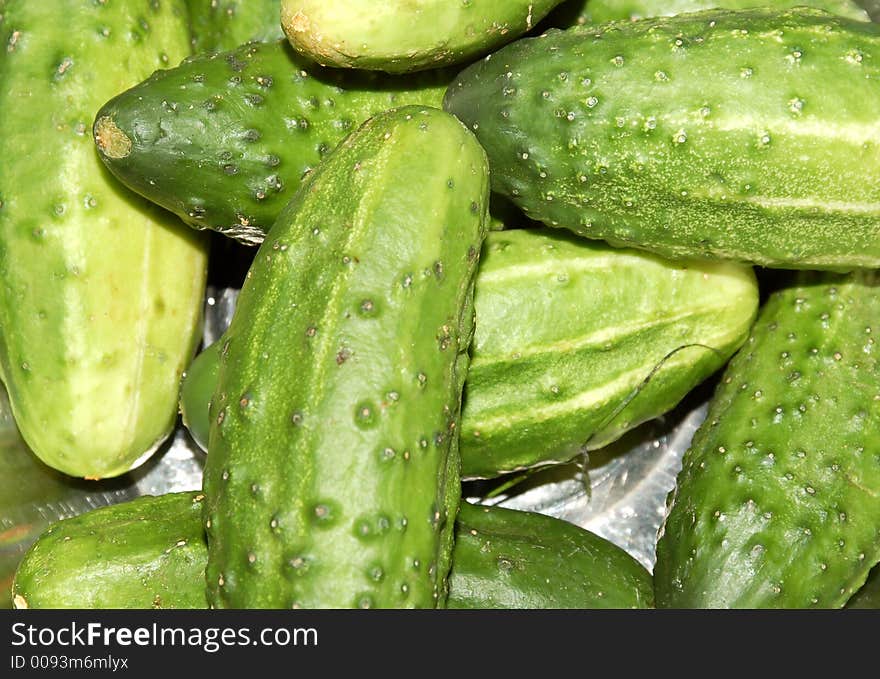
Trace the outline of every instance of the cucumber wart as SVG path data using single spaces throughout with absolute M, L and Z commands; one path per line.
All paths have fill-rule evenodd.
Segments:
M 457 445 L 460 402 L 473 326 L 473 280 L 487 224 L 488 170 L 485 154 L 471 133 L 454 118 L 434 108 L 411 106 L 391 110 L 369 119 L 321 163 L 277 220 L 254 259 L 220 352 L 219 378 L 212 402 L 208 453 L 204 476 L 209 554 L 207 577 L 209 602 L 216 607 L 442 607 L 452 551 L 453 525 L 461 491 Z

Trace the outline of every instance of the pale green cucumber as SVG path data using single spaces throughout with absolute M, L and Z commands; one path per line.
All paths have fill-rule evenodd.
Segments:
M 280 21 L 280 0 L 186 0 L 189 12 L 192 45 L 194 54 L 230 50 L 248 42 L 270 42 L 284 37 Z
M 189 52 L 185 7 L 178 0 L 93 2 L 8 0 L 0 5 L 0 37 L 5 48 L 0 56 L 0 279 L 0 369 L 21 434 L 35 454 L 50 466 L 76 477 L 99 478 L 122 474 L 148 458 L 174 427 L 179 379 L 198 342 L 207 262 L 205 241 L 173 217 L 124 189 L 105 169 L 96 155 L 91 133 L 94 114 L 107 99 L 138 82 L 154 70 L 176 63 Z

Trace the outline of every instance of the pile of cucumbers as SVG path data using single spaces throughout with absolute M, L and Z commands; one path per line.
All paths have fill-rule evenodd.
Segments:
M 494 0 L 378 2 L 361 0 L 0 0 L 0 372 L 17 426 L 34 455 L 55 470 L 99 484 L 136 468 L 160 449 L 180 420 L 207 454 L 201 490 L 140 498 L 56 521 L 29 548 L 15 574 L 12 597 L 17 608 L 833 608 L 875 605 L 869 572 L 880 560 L 880 28 L 852 0 Z M 561 519 L 463 500 L 462 481 L 506 478 L 568 462 L 669 411 L 713 375 L 718 384 L 668 500 L 652 573 L 613 543 Z M 250 252 L 232 322 L 217 342 L 200 350 L 206 282 L 226 243 Z

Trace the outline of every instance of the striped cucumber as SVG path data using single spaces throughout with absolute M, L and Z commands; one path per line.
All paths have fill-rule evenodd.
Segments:
M 462 475 L 467 478 L 495 476 L 505 472 L 569 460 L 583 450 L 594 450 L 614 441 L 630 429 L 673 408 L 695 386 L 721 367 L 745 340 L 758 307 L 758 288 L 751 269 L 728 263 L 695 262 L 676 264 L 637 250 L 621 250 L 563 233 L 540 229 L 516 229 L 487 235 L 475 286 L 476 327 L 466 385 L 460 432 Z M 181 407 L 185 423 L 201 446 L 206 447 L 209 424 L 208 405 L 217 381 L 219 341 L 196 358 L 183 381 Z
M 658 543 L 654 575 L 657 607 L 838 608 L 862 585 L 871 567 L 880 560 L 880 370 L 875 339 L 880 315 L 880 276 L 875 272 L 854 273 L 847 277 L 810 272 L 792 285 L 772 294 L 760 314 L 747 345 L 733 358 L 711 403 L 708 414 L 685 456 Z
M 880 127 L 873 112 L 880 107 L 880 25 L 836 17 L 817 9 L 798 8 L 782 12 L 767 10 L 710 10 L 672 17 L 578 27 L 518 41 L 465 70 L 447 92 L 444 105 L 473 129 L 489 155 L 494 189 L 514 200 L 531 218 L 589 237 L 651 250 L 668 257 L 709 257 L 746 261 L 774 267 L 847 269 L 880 266 L 880 147 L 874 140 Z
M 211 228 L 248 244 L 258 244 L 305 177 L 348 133 L 373 114 L 408 103 L 439 106 L 452 73 L 440 72 L 395 79 L 382 78 L 377 75 L 334 71 L 317 67 L 295 54 L 286 41 L 245 45 L 233 51 L 194 57 L 174 68 L 163 70 L 105 103 L 96 116 L 95 135 L 101 158 L 113 174 L 131 189 L 172 212 L 196 229 Z
M 269 42 L 284 38 L 280 20 L 280 0 L 186 0 L 189 13 L 193 54 L 231 50 L 245 43 L 254 41 Z
M 207 258 L 206 243 L 175 219 L 127 191 L 108 175 L 96 155 L 90 133 L 94 113 L 105 100 L 154 71 L 188 54 L 186 19 L 181 1 L 34 2 L 8 0 L 0 8 L 0 36 L 5 46 L 0 63 L 0 281 L 0 370 L 21 435 L 44 463 L 73 476 L 100 478 L 122 474 L 146 459 L 168 435 L 175 423 L 179 380 L 199 340 Z
M 368 120 L 322 161 L 274 224 L 251 266 L 221 350 L 204 478 L 209 558 L 207 573 L 209 602 L 216 607 L 432 607 L 444 604 L 452 546 L 454 516 L 459 502 L 458 419 L 473 324 L 473 280 L 487 223 L 488 169 L 484 151 L 458 120 L 435 108 L 411 106 L 385 112 Z
M 201 493 L 182 492 L 154 497 L 150 496 L 93 511 L 56 523 L 43 532 L 18 565 L 12 590 L 16 608 L 140 609 L 153 608 L 207 608 L 204 574 L 207 558 L 207 546 L 200 514 Z M 624 551 L 607 541 L 568 522 L 535 513 L 499 508 L 476 507 L 462 501 L 459 509 L 450 580 L 449 608 L 465 609 L 506 608 L 644 608 L 652 605 L 651 575 Z
M 98 609 L 121 608 L 176 608 L 207 609 L 204 576 L 207 553 L 201 517 L 204 496 L 200 493 L 182 492 L 153 497 L 148 496 L 98 509 L 56 522 L 49 526 L 29 549 L 17 568 L 12 589 L 15 608 L 73 608 Z
M 402 3 L 378 3 L 373 0 L 281 0 L 281 21 L 284 33 L 298 51 L 319 64 L 336 67 L 384 71 L 392 73 L 408 72 L 467 62 L 491 51 L 529 31 L 562 0 L 486 0 L 455 2 L 447 0 L 408 0 Z

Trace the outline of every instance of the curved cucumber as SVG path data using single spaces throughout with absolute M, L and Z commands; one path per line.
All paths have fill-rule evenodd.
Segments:
M 657 607 L 838 608 L 862 585 L 871 567 L 880 560 L 880 467 L 877 463 L 877 441 L 880 434 L 879 366 L 874 339 L 880 314 L 880 277 L 875 271 L 848 276 L 802 277 L 798 283 L 773 294 L 762 309 L 748 343 L 732 360 L 711 403 L 706 420 L 695 435 L 668 503 L 668 514 L 658 542 L 654 576 Z
M 460 494 L 457 445 L 460 402 L 472 332 L 473 279 L 487 222 L 488 172 L 484 151 L 458 120 L 437 109 L 411 106 L 392 110 L 371 118 L 324 160 L 275 223 L 253 262 L 223 343 L 218 382 L 212 402 L 209 450 L 204 478 L 209 554 L 207 573 L 209 600 L 215 607 L 432 607 L 444 604 L 452 546 L 452 528 Z
M 269 42 L 284 38 L 280 20 L 280 0 L 186 0 L 189 12 L 193 53 L 214 52 L 230 50 L 248 42 Z
M 286 41 L 247 44 L 234 51 L 194 57 L 174 68 L 163 70 L 110 100 L 97 112 L 95 132 L 101 158 L 113 174 L 131 189 L 171 211 L 193 227 L 215 229 L 246 243 L 258 244 L 311 169 L 349 133 L 370 116 L 390 108 L 410 104 L 439 106 L 452 74 L 438 71 L 415 77 L 383 79 L 377 75 L 334 71 L 317 67 L 295 54 Z
M 154 497 L 148 496 L 95 510 L 51 524 L 29 549 L 17 568 L 12 589 L 14 607 L 19 608 L 181 608 L 206 609 L 204 574 L 207 553 L 201 518 L 203 494 L 184 492 Z
M 405 3 L 378 3 L 373 0 L 282 0 L 281 21 L 284 33 L 298 51 L 322 65 L 382 71 L 393 73 L 408 72 L 466 62 L 489 52 L 529 31 L 562 0 L 487 0 L 456 2 L 445 0 L 411 0 Z
M 444 105 L 473 129 L 489 155 L 494 189 L 512 199 L 531 217 L 586 237 L 647 249 L 669 257 L 707 257 L 746 261 L 774 267 L 847 269 L 880 266 L 880 146 L 874 143 L 877 127 L 873 112 L 880 107 L 880 88 L 873 86 L 880 73 L 880 25 L 836 17 L 816 9 L 798 8 L 783 12 L 764 10 L 711 10 L 664 18 L 586 26 L 520 40 L 465 70 L 447 92 Z
M 475 286 L 476 327 L 466 385 L 460 432 L 462 475 L 467 478 L 489 477 L 514 470 L 567 461 L 585 449 L 593 450 L 612 442 L 632 428 L 673 408 L 691 389 L 721 367 L 745 340 L 758 307 L 758 289 L 752 269 L 728 263 L 673 263 L 637 250 L 621 250 L 563 233 L 539 229 L 517 229 L 487 235 Z M 206 448 L 209 423 L 208 406 L 217 378 L 219 341 L 201 353 L 187 370 L 182 389 L 181 409 L 184 421 L 198 443 Z
M 144 461 L 167 436 L 175 423 L 179 380 L 198 342 L 205 281 L 207 244 L 172 217 L 125 190 L 102 167 L 89 134 L 95 110 L 109 97 L 142 79 L 155 69 L 180 60 L 189 50 L 183 3 L 168 0 L 101 3 L 8 1 L 0 14 L 0 38 L 5 46 L 0 65 L 0 224 L 0 371 L 22 436 L 43 462 L 70 475 L 92 478 L 116 476 Z
M 17 568 L 13 588 L 14 605 L 18 608 L 142 609 L 149 608 L 206 608 L 204 571 L 207 560 L 207 545 L 200 516 L 201 494 L 184 492 L 155 497 L 147 496 L 55 523 L 37 539 Z M 460 503 L 450 579 L 449 607 L 469 609 L 496 608 L 649 608 L 653 596 L 649 572 L 617 546 L 568 522 L 535 513 L 498 508 L 475 507 L 464 502 Z

